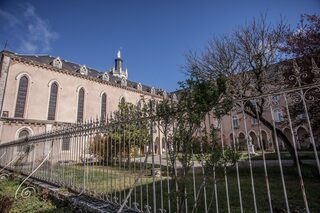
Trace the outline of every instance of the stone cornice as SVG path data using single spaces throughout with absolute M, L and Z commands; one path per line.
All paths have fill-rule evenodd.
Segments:
M 136 88 L 132 88 L 127 86 L 123 86 L 112 82 L 104 81 L 101 79 L 96 78 L 89 76 L 81 75 L 80 73 L 72 72 L 68 70 L 64 69 L 59 69 L 52 66 L 48 64 L 44 64 L 31 60 L 26 59 L 17 55 L 11 54 L 7 52 L 3 52 L 3 54 L 9 57 L 15 61 L 18 62 L 37 67 L 43 68 L 48 70 L 65 74 L 80 78 L 81 78 L 103 84 L 124 89 L 133 92 L 140 94 L 149 96 L 153 98 L 157 98 L 162 99 L 163 97 L 164 96 L 149 93 L 149 92 L 137 90 Z
M 0 120 L 1 121 L 7 124 L 26 124 L 43 125 L 50 124 L 55 125 L 59 125 L 72 124 L 74 123 L 64 122 L 60 122 L 48 120 L 29 119 L 19 118 L 13 118 L 1 117 Z

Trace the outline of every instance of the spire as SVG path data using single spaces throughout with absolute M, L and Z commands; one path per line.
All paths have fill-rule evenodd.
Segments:
M 114 65 L 112 69 L 112 75 L 122 78 L 127 79 L 128 75 L 128 73 L 127 69 L 123 69 L 122 66 L 123 61 L 121 57 L 121 53 L 119 48 L 117 51 L 117 55 L 116 56 Z
M 117 56 L 115 60 L 115 70 L 119 73 L 123 72 L 122 71 L 122 64 L 121 53 L 119 49 L 117 52 Z

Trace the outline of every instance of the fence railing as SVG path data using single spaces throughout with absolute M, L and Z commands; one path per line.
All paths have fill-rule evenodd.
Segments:
M 175 119 L 164 119 L 160 116 L 144 117 L 123 121 L 112 119 L 89 121 L 64 127 L 60 129 L 0 145 L 0 178 L 5 181 L 9 171 L 24 173 L 28 177 L 33 177 L 71 189 L 81 194 L 86 194 L 118 205 L 120 213 L 125 207 L 140 212 L 316 212 L 320 209 L 319 196 L 320 183 L 319 144 L 319 113 L 316 109 L 319 99 L 319 81 L 313 84 L 305 85 L 235 101 L 232 110 L 220 119 L 209 113 L 204 116 L 203 121 L 190 135 L 187 131 L 190 126 L 180 125 Z M 20 189 L 20 185 L 15 196 L 26 196 L 32 188 Z

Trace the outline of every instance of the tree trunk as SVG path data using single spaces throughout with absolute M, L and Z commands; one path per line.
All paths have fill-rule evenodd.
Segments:
M 294 162 L 295 166 L 298 162 L 296 160 L 294 147 L 293 146 L 289 140 L 286 136 L 280 129 L 276 128 L 275 127 L 276 134 L 284 143 L 286 147 L 286 148 L 290 154 L 291 157 Z M 260 116 L 259 119 L 262 123 L 264 125 L 270 130 L 271 130 L 273 134 L 272 135 L 273 140 L 275 141 L 275 137 L 274 136 L 275 134 L 273 126 L 270 122 L 263 117 Z M 251 117 L 254 118 L 256 118 L 256 116 L 252 113 L 246 110 L 245 109 L 245 113 Z M 301 160 L 298 157 L 299 164 L 302 164 Z

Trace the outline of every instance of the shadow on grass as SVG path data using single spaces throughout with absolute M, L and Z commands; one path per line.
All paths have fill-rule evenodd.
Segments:
M 188 213 L 192 211 L 195 198 L 195 194 L 199 196 L 196 212 L 205 212 L 206 204 L 208 212 L 215 212 L 218 205 L 219 212 L 228 212 L 227 192 L 228 192 L 229 202 L 231 212 L 240 212 L 240 195 L 237 174 L 234 168 L 228 168 L 226 179 L 222 168 L 216 171 L 216 178 L 214 182 L 213 174 L 206 177 L 206 187 L 201 187 L 204 177 L 200 174 L 196 174 L 193 178 L 192 174 L 188 175 L 184 180 L 186 187 L 186 203 L 183 204 L 184 210 L 188 207 Z M 270 211 L 266 181 L 264 168 L 253 168 L 253 186 L 249 168 L 244 168 L 239 171 L 242 202 L 244 212 L 254 212 L 254 192 L 258 212 L 268 212 Z M 153 199 L 155 194 L 156 206 L 157 209 L 162 208 L 167 210 L 170 208 L 172 213 L 176 211 L 177 202 L 175 190 L 175 183 L 168 179 L 158 180 L 155 184 L 155 191 L 152 183 L 144 184 L 142 178 L 142 184 L 134 188 L 128 203 L 133 208 L 134 202 L 139 203 L 139 209 L 141 205 L 148 205 L 154 208 Z M 301 188 L 297 171 L 295 167 L 284 167 L 284 180 L 289 204 L 291 212 L 305 212 L 305 208 Z M 309 207 L 311 212 L 317 212 L 320 208 L 320 195 L 319 191 L 320 187 L 320 178 L 316 167 L 307 165 L 302 165 L 302 171 Z M 284 193 L 279 167 L 269 167 L 267 171 L 272 205 L 274 212 L 286 212 Z M 112 194 L 123 201 L 125 196 L 129 193 L 129 189 Z

